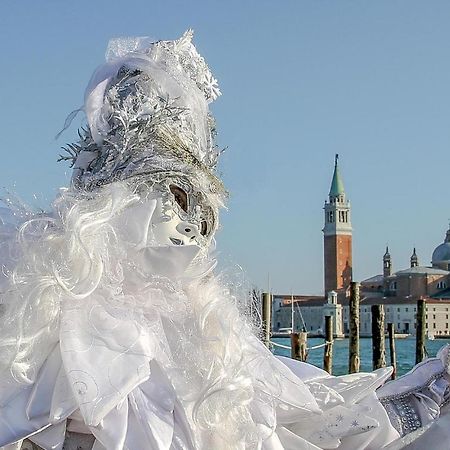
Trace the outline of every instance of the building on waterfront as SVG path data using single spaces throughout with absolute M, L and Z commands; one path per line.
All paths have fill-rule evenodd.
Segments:
M 324 328 L 324 317 L 327 315 L 332 316 L 333 330 L 334 337 L 344 337 L 343 328 L 343 305 L 338 300 L 337 292 L 331 291 L 326 300 L 323 296 L 281 295 L 273 295 L 273 329 L 276 331 L 282 328 L 291 328 L 292 324 L 292 318 L 294 319 L 293 328 L 294 332 L 306 331 L 313 335 L 322 335 Z
M 332 321 L 333 333 L 334 337 L 340 338 L 344 337 L 343 328 L 343 305 L 338 302 L 338 295 L 336 291 L 328 291 L 327 301 L 322 308 L 322 313 L 323 317 L 327 316 L 331 316 Z M 321 328 L 324 329 L 324 326 Z
M 291 328 L 292 324 L 292 314 L 294 319 L 293 327 L 295 332 L 303 331 L 307 331 L 313 334 L 321 334 L 323 325 L 323 312 L 322 308 L 326 302 L 323 296 L 287 295 L 275 294 L 273 297 L 272 307 L 273 305 L 272 314 L 273 329 L 276 331 L 282 328 Z
M 426 325 L 429 334 L 440 336 L 450 335 L 450 321 L 449 317 L 450 297 L 450 228 L 447 232 L 443 243 L 437 246 L 432 255 L 431 267 L 420 265 L 418 256 L 414 248 L 410 260 L 410 267 L 394 272 L 393 267 L 393 260 L 387 247 L 383 258 L 383 273 L 369 278 L 361 282 L 361 296 L 363 300 L 361 304 L 361 334 L 370 334 L 371 324 L 370 304 L 381 304 L 385 305 L 386 323 L 390 322 L 394 323 L 397 331 L 402 333 L 415 334 L 417 299 L 425 299 L 427 307 Z M 344 308 L 344 331 L 346 317 Z
M 450 337 L 450 294 L 448 290 L 432 296 L 422 296 L 388 297 L 368 295 L 363 292 L 360 305 L 360 335 L 368 337 L 371 335 L 371 306 L 383 304 L 385 313 L 385 324 L 394 323 L 396 332 L 415 335 L 416 327 L 417 302 L 421 297 L 426 303 L 426 328 L 429 335 L 440 337 Z M 333 319 L 334 337 L 341 337 L 349 332 L 349 315 L 348 298 L 336 302 L 340 310 L 330 311 L 329 302 L 320 296 L 294 296 L 294 331 L 306 330 L 312 335 L 323 335 L 324 315 L 331 315 Z M 291 327 L 291 296 L 274 295 L 274 300 L 279 303 L 279 307 L 274 310 L 273 321 L 274 330 Z

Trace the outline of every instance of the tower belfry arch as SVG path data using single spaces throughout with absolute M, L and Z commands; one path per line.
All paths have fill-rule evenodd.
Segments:
M 331 291 L 336 291 L 347 289 L 352 280 L 352 240 L 351 207 L 350 202 L 346 196 L 344 185 L 339 166 L 339 155 L 336 153 L 335 158 L 334 170 L 328 200 L 325 201 L 324 210 L 325 215 L 323 232 L 324 236 L 324 285 L 325 297 Z

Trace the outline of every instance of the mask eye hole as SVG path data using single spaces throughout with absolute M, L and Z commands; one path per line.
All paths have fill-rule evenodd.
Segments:
M 200 232 L 202 236 L 206 236 L 208 233 L 208 225 L 206 220 L 201 221 Z
M 176 203 L 181 207 L 183 211 L 187 213 L 188 211 L 188 200 L 187 193 L 182 189 L 177 186 L 173 185 L 170 185 L 169 188 L 171 192 L 174 196 Z

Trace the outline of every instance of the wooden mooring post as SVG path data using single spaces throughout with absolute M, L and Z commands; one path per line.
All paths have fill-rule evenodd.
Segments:
M 390 363 L 393 368 L 393 372 L 392 373 L 391 378 L 393 381 L 396 377 L 397 369 L 396 358 L 395 337 L 395 327 L 393 323 L 388 323 L 387 325 L 389 341 L 390 353 Z
M 349 373 L 359 372 L 360 366 L 360 358 L 359 354 L 360 350 L 359 339 L 359 307 L 360 303 L 359 282 L 352 282 L 350 288 L 349 317 Z
M 270 293 L 264 292 L 262 295 L 262 328 L 263 334 L 262 338 L 264 343 L 266 347 L 270 348 L 271 326 L 271 321 L 272 297 Z
M 332 374 L 332 360 L 333 338 L 333 325 L 331 316 L 325 316 L 325 341 L 326 341 L 324 349 L 324 359 L 323 366 L 324 370 L 331 374 Z
M 384 317 L 385 317 L 383 305 L 371 305 L 372 325 L 372 342 L 373 370 L 375 370 L 386 366 L 385 334 L 384 325 Z
M 291 333 L 291 358 L 306 362 L 307 360 L 308 353 L 307 348 L 307 332 L 301 332 L 299 333 Z
M 417 303 L 417 307 L 416 342 L 416 364 L 420 363 L 425 357 L 425 349 L 426 327 L 426 305 L 425 300 L 419 299 Z

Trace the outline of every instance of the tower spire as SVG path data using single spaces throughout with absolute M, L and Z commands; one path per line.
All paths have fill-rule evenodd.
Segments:
M 330 202 L 332 197 L 338 199 L 342 196 L 345 196 L 345 191 L 344 186 L 340 172 L 338 162 L 339 158 L 339 154 L 335 154 L 335 160 L 334 171 L 331 185 L 329 194 Z M 346 199 L 342 199 L 343 202 Z

